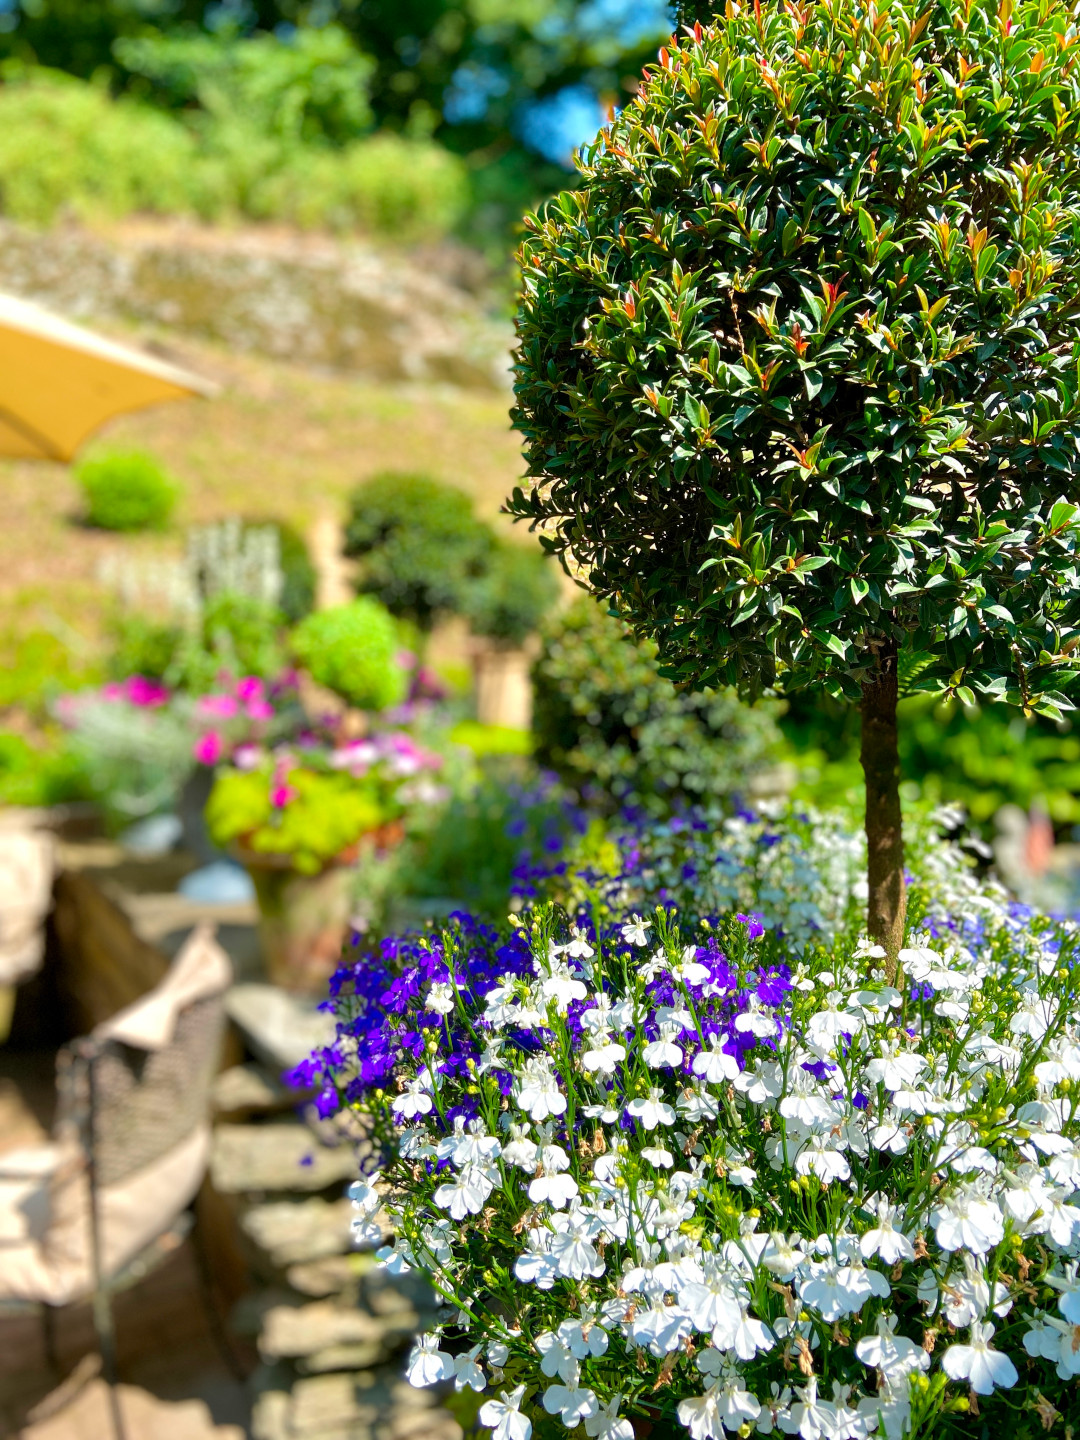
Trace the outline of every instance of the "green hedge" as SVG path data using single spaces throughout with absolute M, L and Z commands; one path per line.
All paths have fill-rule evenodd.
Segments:
M 463 162 L 432 141 L 387 134 L 360 139 L 336 149 L 282 134 L 271 134 L 232 114 L 217 118 L 202 113 L 198 130 L 181 119 L 126 98 L 114 100 L 101 88 L 52 71 L 17 69 L 0 86 L 0 213 L 23 222 L 46 225 L 69 213 L 79 218 L 116 217 L 138 212 L 195 215 L 211 221 L 234 216 L 291 222 L 303 226 L 377 231 L 405 241 L 443 234 L 457 223 L 469 203 L 469 182 Z

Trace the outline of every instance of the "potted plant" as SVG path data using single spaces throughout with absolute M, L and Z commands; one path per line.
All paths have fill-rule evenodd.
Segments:
M 207 831 L 216 845 L 229 849 L 251 874 L 259 907 L 260 936 L 268 978 L 285 989 L 318 994 L 337 963 L 353 906 L 353 867 L 363 849 L 383 851 L 399 843 L 404 834 L 402 819 L 408 805 L 437 799 L 441 794 L 428 783 L 442 758 L 416 744 L 406 731 L 386 730 L 336 747 L 309 740 L 264 751 L 250 745 L 236 752 L 231 763 L 218 768 L 206 810 Z

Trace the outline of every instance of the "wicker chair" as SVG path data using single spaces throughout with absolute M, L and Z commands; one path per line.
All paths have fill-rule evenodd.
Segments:
M 115 1388 L 115 1350 L 110 1297 L 132 1268 L 144 1269 L 147 1252 L 174 1226 L 201 1184 L 208 1157 L 210 1088 L 218 1067 L 224 1018 L 224 993 L 231 980 L 229 961 L 206 927 L 190 937 L 159 987 L 57 1055 L 58 1116 L 52 1145 L 0 1155 L 0 1303 L 56 1307 L 90 1298 L 118 1436 L 123 1434 Z

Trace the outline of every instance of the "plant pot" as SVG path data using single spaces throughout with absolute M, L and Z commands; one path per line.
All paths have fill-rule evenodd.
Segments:
M 328 979 L 339 963 L 350 920 L 354 871 L 347 865 L 334 863 L 312 876 L 295 871 L 288 858 L 242 851 L 237 854 L 250 875 L 255 888 L 259 913 L 258 930 L 267 981 L 297 995 L 326 996 Z

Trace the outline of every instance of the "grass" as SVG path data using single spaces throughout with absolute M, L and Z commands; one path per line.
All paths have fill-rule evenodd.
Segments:
M 343 520 L 346 494 L 357 482 L 383 469 L 426 471 L 469 492 L 482 515 L 492 519 L 520 473 L 519 446 L 508 425 L 508 398 L 434 387 L 380 385 L 311 371 L 190 341 L 159 337 L 168 357 L 223 385 L 215 400 L 174 403 L 114 421 L 83 453 L 133 447 L 153 453 L 183 486 L 173 534 L 164 537 L 108 535 L 81 527 L 78 487 L 69 468 L 44 462 L 0 462 L 0 485 L 5 501 L 5 524 L 0 529 L 0 665 L 7 663 L 20 637 L 39 629 L 62 632 L 82 660 L 97 649 L 110 603 L 98 577 L 105 558 L 118 553 L 152 555 L 180 550 L 182 527 L 235 514 L 274 515 L 291 521 L 305 532 L 325 513 Z

